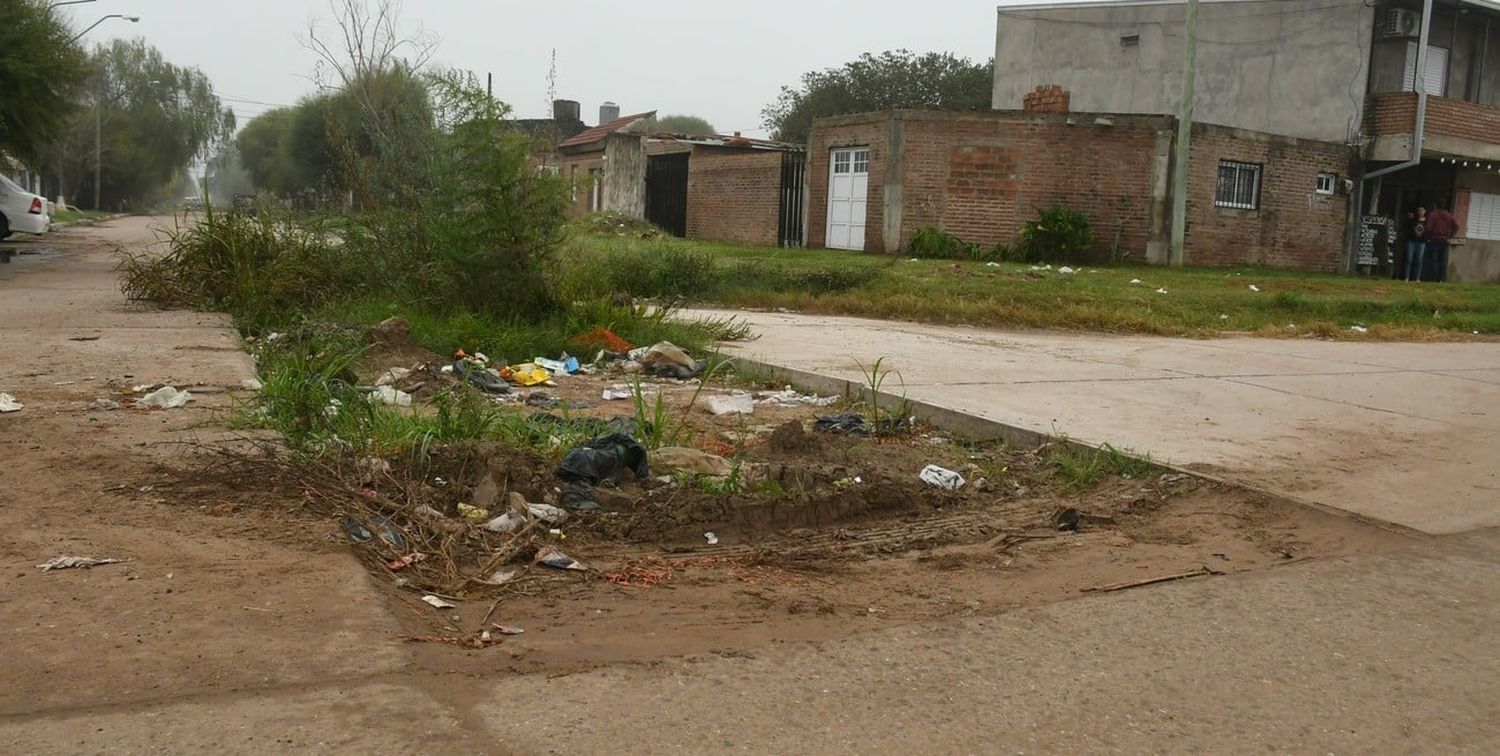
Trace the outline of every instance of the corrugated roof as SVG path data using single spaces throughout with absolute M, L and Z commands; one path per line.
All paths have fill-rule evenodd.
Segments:
M 800 145 L 733 135 L 704 135 L 696 136 L 667 133 L 659 133 L 648 136 L 651 140 L 661 142 L 673 142 L 694 145 L 743 148 L 750 149 L 787 151 L 803 149 Z
M 655 116 L 656 110 L 643 113 L 625 116 L 607 122 L 586 130 L 571 138 L 559 143 L 558 147 L 580 146 L 593 143 L 642 119 Z

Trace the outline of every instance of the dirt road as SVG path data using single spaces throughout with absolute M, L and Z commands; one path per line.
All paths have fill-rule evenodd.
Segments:
M 1500 525 L 1500 469 L 1492 462 L 1500 456 L 1500 343 L 1373 343 L 1239 337 L 1207 340 L 1050 332 L 1013 332 L 827 316 L 709 311 L 713 316 L 737 315 L 760 335 L 756 341 L 729 346 L 730 351 L 787 367 L 863 382 L 862 368 L 880 358 L 892 374 L 885 387 L 920 400 L 1043 433 L 1060 433 L 1092 444 L 1107 443 L 1286 495 L 1432 533 L 1451 533 Z
M 218 437 L 215 414 L 253 369 L 223 317 L 136 309 L 119 296 L 108 244 L 144 245 L 151 221 L 137 218 L 56 234 L 0 272 L 0 387 L 26 408 L 0 417 L 0 537 L 8 579 L 0 589 L 7 686 L 0 694 L 0 742 L 19 753 L 517 752 L 1017 751 L 1483 751 L 1500 735 L 1500 662 L 1492 652 L 1500 622 L 1500 534 L 1490 531 L 1222 577 L 1105 594 L 1023 609 L 913 622 L 866 615 L 841 639 L 809 643 L 777 641 L 638 664 L 611 664 L 567 675 L 519 674 L 503 662 L 539 652 L 530 633 L 495 649 L 441 653 L 399 641 L 401 607 L 388 601 L 328 522 L 246 516 L 216 496 L 188 505 L 140 490 L 148 464 L 185 454 L 183 443 Z M 156 381 L 191 387 L 197 399 L 180 411 L 93 410 L 90 403 Z M 123 564 L 43 573 L 35 566 L 57 555 L 117 557 Z M 609 628 L 602 605 L 563 619 L 576 629 Z

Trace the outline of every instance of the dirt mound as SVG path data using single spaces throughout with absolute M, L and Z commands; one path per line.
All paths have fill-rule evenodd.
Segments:
M 365 331 L 364 340 L 372 346 L 354 365 L 355 374 L 362 382 L 375 383 L 390 368 L 401 368 L 411 370 L 412 374 L 398 379 L 392 383 L 399 390 L 414 393 L 425 386 L 446 385 L 455 382 L 451 377 L 441 373 L 438 368 L 448 360 L 412 341 L 410 321 L 401 316 L 393 316 Z
M 785 454 L 805 455 L 810 454 L 816 455 L 823 450 L 824 443 L 823 438 L 807 433 L 801 420 L 790 420 L 775 429 L 767 439 L 766 448 L 770 451 Z

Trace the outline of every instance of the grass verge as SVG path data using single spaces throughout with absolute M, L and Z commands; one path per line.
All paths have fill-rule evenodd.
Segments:
M 752 247 L 671 239 L 645 239 L 574 232 L 562 248 L 563 279 L 571 292 L 609 292 L 746 307 L 945 323 L 1205 337 L 1238 331 L 1280 337 L 1312 335 L 1340 339 L 1449 340 L 1500 333 L 1500 286 L 1417 283 L 1251 267 L 1181 269 L 1135 266 L 1092 266 L 1069 273 L 1024 264 L 945 260 L 914 260 L 870 253 Z

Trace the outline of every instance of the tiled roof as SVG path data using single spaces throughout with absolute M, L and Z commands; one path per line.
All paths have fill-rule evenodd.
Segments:
M 586 130 L 571 138 L 559 143 L 558 147 L 579 146 L 593 143 L 642 119 L 656 115 L 656 110 L 643 113 L 624 116 Z

